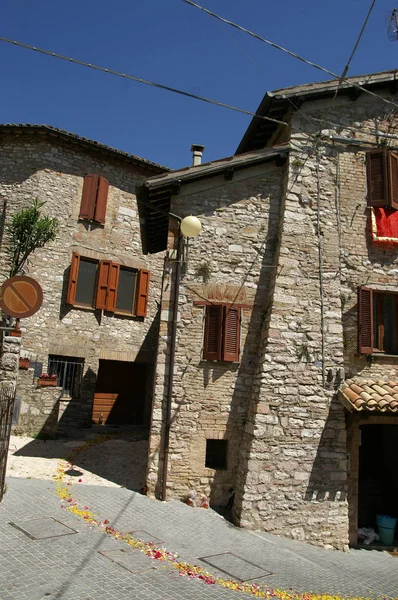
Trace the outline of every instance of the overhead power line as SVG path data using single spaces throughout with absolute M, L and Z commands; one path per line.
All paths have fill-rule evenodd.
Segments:
M 57 53 L 46 50 L 8 38 L 0 37 L 0 41 L 37 52 L 49 56 L 63 60 L 71 63 L 76 64 L 126 79 L 141 83 L 194 99 L 251 116 L 264 120 L 273 122 L 280 125 L 288 126 L 287 122 L 265 116 L 228 104 L 211 99 L 165 85 L 107 68 L 93 64 Z
M 219 20 L 251 36 L 268 45 L 286 53 L 294 58 L 327 74 L 338 80 L 341 79 L 339 75 L 316 63 L 312 62 L 280 45 L 268 40 L 253 32 L 231 21 L 224 18 L 217 14 L 190 0 L 183 0 L 184 2 L 197 8 L 208 14 L 214 18 Z M 398 108 L 398 104 L 383 97 L 369 90 L 360 84 L 343 78 L 343 82 L 344 80 L 354 87 L 361 90 L 370 95 L 377 98 L 385 103 Z
M 375 5 L 376 1 L 377 0 L 373 0 L 369 10 L 363 24 L 360 32 L 350 56 L 348 61 L 339 80 L 338 87 L 336 91 L 336 96 L 341 84 L 345 78 L 348 72 L 352 59 L 355 54 L 369 19 Z

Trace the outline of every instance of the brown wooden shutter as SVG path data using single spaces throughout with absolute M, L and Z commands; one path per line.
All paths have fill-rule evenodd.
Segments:
M 97 195 L 99 176 L 96 174 L 88 174 L 84 176 L 84 181 L 82 195 L 79 218 L 84 219 L 92 220 L 94 216 L 94 211 Z
M 204 349 L 203 358 L 207 360 L 221 360 L 222 337 L 223 315 L 223 305 L 210 305 L 206 306 L 205 321 Z
M 236 307 L 229 307 L 225 307 L 224 330 L 223 357 L 223 361 L 238 362 L 239 360 L 240 330 L 240 308 Z
M 93 220 L 99 223 L 104 224 L 105 222 L 107 201 L 108 197 L 109 184 L 108 180 L 101 176 L 100 175 L 99 180 L 97 194 L 95 208 L 95 212 L 93 218 Z
M 138 281 L 138 286 L 136 306 L 136 316 L 146 317 L 147 313 L 148 295 L 149 291 L 150 271 L 141 269 L 139 272 Z
M 102 260 L 99 265 L 99 269 L 95 307 L 97 309 L 106 310 L 107 308 L 108 282 L 109 280 L 109 275 L 112 262 L 108 260 Z
M 368 197 L 368 204 L 371 206 L 384 206 L 388 205 L 388 197 L 387 164 L 385 151 L 377 151 L 367 153 L 367 175 Z
M 358 289 L 358 303 L 359 313 L 358 317 L 359 333 L 359 352 L 363 354 L 371 354 L 373 351 L 374 325 L 373 320 L 373 290 L 363 287 Z
M 390 152 L 388 157 L 389 169 L 389 190 L 390 206 L 395 209 L 398 209 L 398 154 L 394 152 Z
M 118 285 L 119 279 L 120 265 L 112 262 L 110 264 L 107 293 L 106 308 L 107 311 L 114 312 L 116 309 L 116 305 Z
M 77 283 L 79 269 L 80 259 L 80 255 L 74 251 L 72 254 L 72 259 L 70 267 L 68 286 L 67 292 L 66 303 L 72 305 L 75 303 Z

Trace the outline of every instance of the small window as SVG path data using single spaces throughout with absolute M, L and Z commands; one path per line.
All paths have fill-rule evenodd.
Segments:
M 368 199 L 368 205 L 375 207 L 386 207 L 398 209 L 398 154 L 394 152 L 386 150 L 378 150 L 367 153 L 367 177 Z
M 241 309 L 233 305 L 227 305 L 215 304 L 206 306 L 204 345 L 203 358 L 207 360 L 213 360 L 231 362 L 239 362 Z
M 375 290 L 368 288 L 360 288 L 359 293 L 359 351 L 364 354 L 379 353 L 398 355 L 398 293 L 384 292 Z
M 77 278 L 75 303 L 84 306 L 93 306 L 96 287 L 97 273 L 98 262 L 82 258 L 81 258 L 79 262 L 78 274 Z
M 227 460 L 228 440 L 208 439 L 206 441 L 206 452 L 205 467 L 214 469 L 227 470 Z
M 80 386 L 82 378 L 84 362 L 84 359 L 72 357 L 53 355 L 49 355 L 48 366 L 48 373 L 51 375 L 57 374 L 57 385 L 62 388 L 62 395 L 74 398 L 80 397 Z

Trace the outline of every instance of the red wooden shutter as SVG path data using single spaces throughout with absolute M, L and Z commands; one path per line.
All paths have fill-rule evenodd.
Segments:
M 146 317 L 147 313 L 148 294 L 149 290 L 150 272 L 142 269 L 139 271 L 137 299 L 136 306 L 136 316 Z
M 373 351 L 374 325 L 373 320 L 373 290 L 363 287 L 358 289 L 358 301 L 359 313 L 358 317 L 359 333 L 359 352 L 363 354 L 371 354 Z
M 205 323 L 204 349 L 203 358 L 209 360 L 221 360 L 222 336 L 223 314 L 223 305 L 210 305 L 206 306 Z
M 390 152 L 388 157 L 389 167 L 389 190 L 390 206 L 395 209 L 398 209 L 398 153 Z
M 107 311 L 114 312 L 116 309 L 117 292 L 119 279 L 120 265 L 112 262 L 110 264 L 107 293 L 106 308 Z
M 384 206 L 388 205 L 388 193 L 387 170 L 387 164 L 385 151 L 377 151 L 367 153 L 367 175 L 368 197 L 368 204 L 371 206 Z
M 107 201 L 108 197 L 109 184 L 108 180 L 101 176 L 100 175 L 99 180 L 97 194 L 95 208 L 95 212 L 93 218 L 93 220 L 99 223 L 104 224 L 105 222 Z
M 223 355 L 223 361 L 238 362 L 239 360 L 240 330 L 240 308 L 236 307 L 229 307 L 225 307 L 224 332 Z
M 96 201 L 98 185 L 99 177 L 97 174 L 88 174 L 84 176 L 84 181 L 82 195 L 79 218 L 84 219 L 92 220 L 94 216 L 94 210 Z
M 108 283 L 110 270 L 112 263 L 108 260 L 102 260 L 99 265 L 99 269 L 95 307 L 96 309 L 107 310 L 107 305 Z
M 67 292 L 66 303 L 72 305 L 75 303 L 77 283 L 79 269 L 80 259 L 80 255 L 74 251 L 72 254 L 72 258 L 69 275 L 69 279 Z

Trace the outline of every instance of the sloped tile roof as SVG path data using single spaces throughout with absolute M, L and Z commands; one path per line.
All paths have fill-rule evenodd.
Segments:
M 398 413 L 398 381 L 392 381 L 365 379 L 348 379 L 341 386 L 339 392 L 339 397 L 342 403 L 350 412 L 359 411 L 386 412 Z
M 148 168 L 158 173 L 167 172 L 171 170 L 166 167 L 129 153 L 116 149 L 112 147 L 96 141 L 49 125 L 31 124 L 21 124 L 11 123 L 9 124 L 0 124 L 0 133 L 5 132 L 37 133 L 55 136 L 62 139 L 72 141 L 98 151 L 110 154 L 116 157 Z

